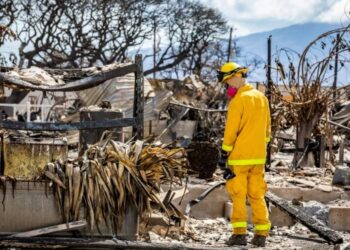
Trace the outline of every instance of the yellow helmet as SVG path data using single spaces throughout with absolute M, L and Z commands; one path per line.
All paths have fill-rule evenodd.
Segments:
M 223 82 L 227 79 L 234 75 L 239 74 L 242 76 L 240 77 L 246 78 L 247 76 L 248 68 L 240 66 L 239 64 L 232 62 L 228 62 L 224 64 L 223 64 L 220 70 L 221 71 L 217 71 L 217 77 L 219 82 Z

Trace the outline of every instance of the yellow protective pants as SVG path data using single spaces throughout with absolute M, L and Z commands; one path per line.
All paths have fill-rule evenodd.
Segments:
M 264 165 L 246 165 L 242 166 L 229 166 L 236 176 L 226 182 L 226 188 L 232 199 L 233 203 L 233 211 L 231 217 L 231 223 L 233 227 L 233 234 L 246 234 L 248 217 L 247 213 L 246 200 L 248 196 L 252 212 L 252 222 L 255 226 L 255 234 L 260 235 L 267 236 L 271 226 L 269 219 L 268 211 L 264 197 L 267 190 L 267 186 L 264 177 Z

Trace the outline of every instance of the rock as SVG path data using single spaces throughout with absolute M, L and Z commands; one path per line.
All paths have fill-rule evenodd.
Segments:
M 315 183 L 313 181 L 309 181 L 302 179 L 292 178 L 288 180 L 288 182 L 293 183 L 299 184 L 303 186 L 310 187 L 315 187 Z
M 327 224 L 328 218 L 328 210 L 327 206 L 319 202 L 315 201 L 311 201 L 307 202 L 303 202 L 303 205 L 302 210 L 308 214 L 312 216 L 314 216 L 325 224 Z
M 350 150 L 346 149 L 345 147 L 344 150 L 344 161 L 346 162 L 350 162 Z
M 335 171 L 332 182 L 333 185 L 348 186 L 350 183 L 350 171 L 349 167 L 345 166 L 337 166 L 335 170 Z
M 316 186 L 316 189 L 326 192 L 332 192 L 333 188 L 333 187 L 329 185 L 325 185 L 319 184 L 320 185 Z
M 151 243 L 152 242 L 154 242 L 159 241 L 161 238 L 159 235 L 151 231 L 148 232 Z
M 280 170 L 282 169 L 287 171 L 289 170 L 288 166 L 286 162 L 282 160 L 276 160 L 271 163 L 271 168 L 274 169 L 277 167 L 282 167 L 277 169 Z
M 331 206 L 329 209 L 328 223 L 330 228 L 341 231 L 350 231 L 350 209 L 347 207 L 335 207 Z

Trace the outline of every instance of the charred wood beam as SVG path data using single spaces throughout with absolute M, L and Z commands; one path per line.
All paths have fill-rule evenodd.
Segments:
M 316 153 L 316 166 L 321 168 L 326 167 L 326 163 L 325 156 L 326 146 L 325 137 L 323 136 L 317 136 L 316 138 L 318 142 L 318 148 L 315 153 Z M 331 147 L 327 150 L 331 150 L 335 147 Z
M 8 67 L 0 66 L 0 72 L 6 72 L 10 71 L 14 69 L 14 67 Z
M 316 233 L 328 242 L 335 244 L 341 244 L 343 241 L 343 239 L 338 232 L 329 228 L 318 220 L 307 214 L 298 207 L 290 204 L 288 201 L 282 199 L 268 191 L 265 197 L 269 201 L 274 205 L 290 215 L 305 226 L 311 231 Z
M 199 108 L 183 104 L 172 101 L 169 104 L 171 105 L 178 106 L 186 108 L 193 110 L 201 111 L 206 112 L 227 112 L 227 109 L 209 109 Z
M 8 237 L 32 237 L 45 235 L 59 232 L 63 232 L 81 229 L 86 228 L 87 224 L 86 220 L 79 220 L 81 221 L 77 221 L 66 223 L 56 225 L 42 228 L 28 231 L 14 234 Z
M 0 128 L 6 129 L 21 130 L 44 131 L 57 131 L 80 130 L 86 130 L 97 129 L 106 128 L 104 129 L 119 127 L 136 126 L 136 118 L 122 118 L 120 119 L 107 120 L 91 121 L 78 122 L 68 123 L 57 123 L 35 122 L 22 122 L 4 121 L 0 121 Z
M 18 78 L 12 77 L 0 72 L 0 83 L 11 88 L 17 88 L 30 90 L 35 91 L 35 90 L 42 91 L 49 91 L 53 92 L 62 91 L 76 91 L 83 90 L 94 87 L 110 79 L 134 72 L 137 70 L 137 66 L 135 64 L 131 64 L 126 66 L 114 69 L 107 72 L 101 72 L 97 74 L 75 81 L 59 85 L 54 86 L 42 85 L 36 85 L 26 81 L 24 81 Z
M 332 121 L 331 120 L 327 120 L 323 118 L 321 118 L 321 120 L 327 122 L 331 124 L 339 127 L 348 131 L 350 131 L 350 128 L 346 126 L 340 124 Z
M 14 237 L 8 238 L 5 236 L 0 236 L 0 247 L 37 248 L 47 248 L 68 247 L 71 249 L 79 248 L 77 249 L 147 249 L 171 249 L 180 250 L 209 249 L 214 250 L 223 248 L 214 248 L 211 246 L 189 246 L 185 244 L 179 243 L 151 243 L 134 241 L 130 241 L 118 240 L 114 238 L 71 238 L 49 237 L 34 237 L 26 238 Z

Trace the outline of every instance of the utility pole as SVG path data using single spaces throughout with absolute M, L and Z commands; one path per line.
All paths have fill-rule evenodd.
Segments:
M 335 57 L 335 59 L 334 74 L 333 91 L 333 100 L 336 100 L 337 96 L 337 91 L 336 93 L 337 88 L 337 84 L 338 68 L 338 57 L 339 49 L 340 39 L 340 35 L 338 32 L 336 39 Z
M 272 65 L 271 64 L 272 59 L 271 52 L 271 48 L 272 36 L 270 35 L 268 39 L 267 48 L 267 88 L 266 92 L 270 105 L 271 105 L 272 84 L 271 69 Z
M 229 62 L 231 57 L 232 47 L 231 49 L 232 37 L 233 29 L 231 26 L 230 31 L 230 33 L 228 47 L 228 51 L 227 62 Z
M 153 19 L 153 68 L 155 68 L 156 62 L 156 55 L 157 51 L 156 44 L 156 35 L 157 31 L 156 28 L 157 30 L 156 16 L 154 16 Z M 153 79 L 156 79 L 156 73 L 154 70 L 153 75 Z
M 271 34 L 268 38 L 267 45 L 267 87 L 266 92 L 269 103 L 269 107 L 271 112 L 272 91 L 272 83 L 273 85 L 271 74 L 271 67 L 272 67 L 271 63 L 272 59 L 271 50 L 272 37 Z M 268 171 L 270 170 L 271 164 L 271 143 L 268 143 L 267 150 L 267 165 L 265 166 L 265 170 Z
M 232 47 L 231 49 L 232 37 L 233 28 L 231 26 L 230 31 L 228 46 L 227 57 L 227 62 L 229 62 L 231 57 Z M 227 105 L 227 101 L 226 98 L 223 102 L 224 107 L 228 106 Z M 225 91 L 227 91 L 228 87 L 228 86 L 226 83 L 224 87 Z

